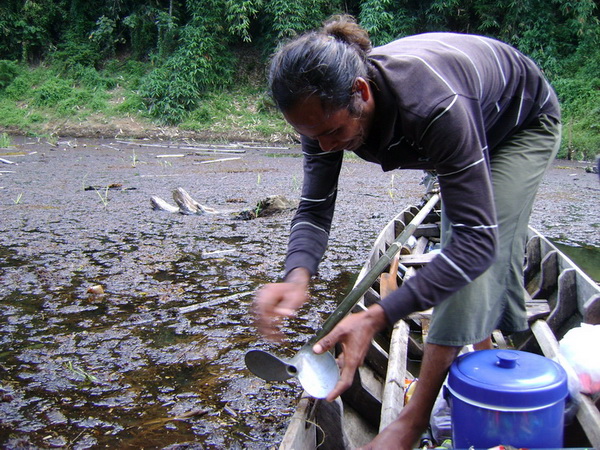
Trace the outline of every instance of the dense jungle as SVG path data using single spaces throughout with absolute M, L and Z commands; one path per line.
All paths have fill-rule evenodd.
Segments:
M 265 92 L 265 69 L 269 56 L 278 44 L 299 33 L 319 26 L 330 14 L 351 13 L 370 34 L 373 45 L 381 45 L 397 37 L 429 31 L 448 31 L 480 34 L 506 41 L 534 59 L 542 68 L 557 91 L 562 103 L 565 132 L 560 158 L 593 160 L 600 148 L 600 46 L 598 0 L 532 0 L 496 2 L 485 0 L 448 0 L 406 1 L 374 0 L 351 1 L 311 0 L 149 0 L 143 1 L 121 0 L 5 0 L 0 7 L 0 132 L 49 137 L 73 135 L 102 136 L 113 135 L 146 136 L 151 135 L 190 136 L 204 140 L 225 139 L 288 141 L 295 137 L 276 112 Z

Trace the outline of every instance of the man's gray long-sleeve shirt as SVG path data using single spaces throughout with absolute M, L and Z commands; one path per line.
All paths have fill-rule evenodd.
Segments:
M 389 322 L 393 323 L 411 313 L 435 306 L 484 272 L 494 260 L 497 246 L 497 227 L 490 175 L 490 157 L 497 146 L 544 114 L 560 120 L 560 111 L 555 94 L 535 64 L 512 47 L 495 40 L 479 36 L 447 33 L 430 33 L 404 38 L 373 49 L 369 56 L 371 86 L 376 107 L 373 123 L 367 142 L 354 152 L 363 159 L 379 164 L 385 172 L 395 169 L 436 170 L 446 213 L 453 226 L 452 239 L 434 260 L 381 302 Z M 303 137 L 304 177 L 301 201 L 292 223 L 286 262 L 286 273 L 297 267 L 305 267 L 314 275 L 325 251 L 335 206 L 338 179 L 344 152 L 324 153 L 316 141 Z

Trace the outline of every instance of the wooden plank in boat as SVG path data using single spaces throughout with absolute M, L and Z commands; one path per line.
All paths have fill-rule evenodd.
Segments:
M 407 267 L 414 266 L 422 266 L 427 264 L 437 255 L 434 253 L 427 253 L 425 254 L 411 254 L 401 255 L 400 259 L 400 263 Z
M 307 450 L 316 448 L 316 425 L 313 418 L 315 399 L 308 397 L 302 397 L 297 405 L 296 410 L 290 421 L 282 442 L 280 444 L 280 449 L 284 449 Z
M 567 269 L 561 273 L 558 279 L 558 287 L 556 301 L 554 308 L 547 320 L 548 325 L 556 335 L 563 326 L 564 328 L 565 323 L 571 319 L 578 311 L 578 305 L 576 279 L 576 274 L 574 269 Z
M 526 290 L 531 293 L 532 291 L 537 290 L 538 283 L 535 279 L 539 274 L 541 262 L 540 236 L 532 236 L 527 243 L 526 248 L 526 258 L 524 270 L 524 279 Z
M 597 294 L 590 297 L 584 304 L 584 322 L 590 324 L 596 325 L 600 324 L 600 294 Z
M 434 223 L 426 223 L 418 226 L 413 235 L 415 238 L 426 237 L 437 237 L 440 235 L 439 226 Z
M 417 245 L 416 243 L 414 250 L 413 248 L 413 253 L 417 254 L 421 254 L 425 253 L 426 248 L 429 243 L 429 239 L 425 238 L 427 237 L 422 236 L 417 239 Z
M 343 416 L 345 436 L 349 442 L 349 444 L 346 448 L 352 449 L 365 446 L 375 438 L 378 432 L 377 428 L 367 423 L 358 412 L 348 405 L 344 405 L 344 412 Z M 313 450 L 317 448 L 321 450 L 321 447 L 313 447 Z
M 407 351 L 409 332 L 409 326 L 405 321 L 401 320 L 394 325 L 390 346 L 388 369 L 382 398 L 381 417 L 379 430 L 382 430 L 397 418 L 404 405 L 404 393 L 406 373 Z
M 500 349 L 504 349 L 508 348 L 508 346 L 506 340 L 504 336 L 500 330 L 494 330 L 492 333 L 492 338 L 495 343 L 497 348 Z
M 375 303 L 378 303 L 380 300 L 379 294 L 371 287 L 371 289 L 370 287 L 366 293 L 365 293 L 363 302 L 366 307 L 370 306 Z
M 533 298 L 543 298 L 550 299 L 557 288 L 557 282 L 559 274 L 558 255 L 558 251 L 552 251 L 546 254 L 541 262 L 541 269 L 538 275 L 534 280 L 529 287 L 532 291 L 530 291 Z
M 385 378 L 387 370 L 388 364 L 388 354 L 386 350 L 380 346 L 377 342 L 373 341 L 365 357 L 365 361 L 367 361 L 369 365 L 381 378 Z
M 388 367 L 383 387 L 381 413 L 379 428 L 380 431 L 392 422 L 398 415 L 403 407 L 404 389 L 404 380 L 406 376 L 407 350 L 409 331 L 410 331 L 407 323 L 402 320 L 395 323 L 392 329 L 388 355 Z M 398 255 L 396 255 L 390 266 L 390 273 L 381 273 L 381 296 L 385 297 L 398 288 Z M 409 275 L 407 271 L 405 278 Z
M 362 418 L 374 427 L 378 427 L 381 413 L 381 404 L 382 386 L 381 381 L 377 380 L 373 371 L 369 367 L 362 365 L 355 373 L 353 383 L 351 387 L 343 393 L 341 397 L 345 404 L 348 404 L 361 413 Z
M 408 340 L 408 353 L 414 358 L 421 358 L 423 355 L 424 349 L 423 351 L 423 346 L 413 335 L 412 337 L 409 333 Z
M 577 413 L 577 417 L 593 448 L 600 448 L 600 412 L 593 402 L 591 398 L 585 394 L 581 394 L 581 402 Z M 533 333 L 537 340 L 544 355 L 549 358 L 556 358 L 559 353 L 559 344 L 550 326 L 544 320 L 537 320 L 531 327 Z
M 550 308 L 546 299 L 535 299 L 527 298 L 526 301 L 526 307 L 528 322 L 530 323 L 536 320 L 541 319 L 545 319 L 549 316 L 550 312 Z
M 407 337 L 408 341 L 407 349 L 410 354 L 417 357 L 422 357 L 423 353 L 423 345 L 419 342 L 409 333 Z M 424 326 L 428 330 L 429 317 L 423 319 L 417 320 L 413 315 L 409 316 L 409 320 L 411 320 L 415 323 L 419 323 L 421 327 L 422 331 Z M 409 267 L 405 273 L 404 280 L 407 280 L 411 277 L 415 275 L 416 271 L 415 267 Z M 427 242 L 424 243 L 420 238 L 414 251 L 417 252 L 421 252 L 425 249 Z M 422 335 L 422 342 L 425 342 L 426 333 L 425 335 Z

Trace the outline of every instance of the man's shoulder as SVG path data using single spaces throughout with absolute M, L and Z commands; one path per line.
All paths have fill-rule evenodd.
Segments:
M 481 47 L 485 48 L 496 47 L 510 47 L 509 45 L 493 38 L 481 35 L 446 32 L 430 32 L 426 33 L 406 36 L 393 41 L 387 44 L 373 48 L 370 53 L 371 57 L 400 55 L 401 54 L 427 54 L 438 50 L 445 53 L 453 49 L 460 50 L 472 47 Z

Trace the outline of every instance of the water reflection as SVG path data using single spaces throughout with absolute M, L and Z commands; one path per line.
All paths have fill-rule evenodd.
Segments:
M 600 248 L 586 245 L 578 246 L 570 245 L 559 242 L 553 242 L 556 247 L 562 252 L 564 253 L 578 266 L 597 283 L 600 283 Z

